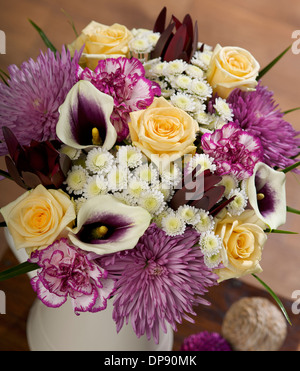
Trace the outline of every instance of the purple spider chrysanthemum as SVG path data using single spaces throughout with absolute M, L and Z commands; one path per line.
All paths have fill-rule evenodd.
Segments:
M 29 145 L 32 140 L 41 141 L 56 139 L 56 126 L 59 116 L 58 108 L 64 101 L 67 94 L 71 88 L 77 81 L 76 75 L 78 67 L 78 62 L 80 54 L 76 52 L 72 60 L 69 52 L 63 46 L 61 55 L 57 52 L 56 54 L 49 49 L 46 53 L 42 53 L 38 56 L 36 62 L 32 59 L 22 64 L 19 69 L 16 65 L 9 66 L 8 71 L 10 75 L 8 82 L 9 86 L 0 82 L 0 126 L 7 126 L 13 131 L 19 142 L 23 145 Z M 3 134 L 1 131 L 0 136 L 0 155 L 8 154 L 6 144 L 3 140 Z
M 161 91 L 157 84 L 145 78 L 145 71 L 143 65 L 139 60 L 134 58 L 129 59 L 122 57 L 117 58 L 109 58 L 104 60 L 100 60 L 94 71 L 87 68 L 78 74 L 79 80 L 88 80 L 98 89 L 102 92 L 112 96 L 114 100 L 114 109 L 111 116 L 111 120 L 117 132 L 119 142 L 125 139 L 129 133 L 128 123 L 130 119 L 129 113 L 135 111 L 147 108 L 153 101 L 155 95 L 160 95 Z
M 100 263 L 109 273 L 108 277 L 117 278 L 113 317 L 117 325 L 117 332 L 121 329 L 124 323 L 130 320 L 134 330 L 138 337 L 146 334 L 149 340 L 152 334 L 155 342 L 159 342 L 159 328 L 166 332 L 166 321 L 176 330 L 176 322 L 181 323 L 183 318 L 193 323 L 193 319 L 188 314 L 196 315 L 192 306 L 199 304 L 210 305 L 202 296 L 209 287 L 217 284 L 218 276 L 211 271 L 205 264 L 203 255 L 199 247 L 199 234 L 193 229 L 187 229 L 184 234 L 174 237 L 169 236 L 153 223 L 141 238 L 134 249 L 101 258 Z
M 233 111 L 234 117 L 234 122 L 249 133 L 259 138 L 263 148 L 263 162 L 272 167 L 285 168 L 295 163 L 297 159 L 291 159 L 299 154 L 300 138 L 295 137 L 300 133 L 295 131 L 291 124 L 287 122 L 283 119 L 283 114 L 275 103 L 273 97 L 273 93 L 259 83 L 254 92 L 245 92 L 235 89 L 227 99 Z
M 204 152 L 213 158 L 217 167 L 216 172 L 219 175 L 233 174 L 240 180 L 250 177 L 253 173 L 254 166 L 257 162 L 261 161 L 263 152 L 260 140 L 253 135 L 243 130 L 236 123 L 228 123 L 221 128 L 216 130 L 212 133 L 206 133 L 202 136 L 201 141 L 202 147 Z

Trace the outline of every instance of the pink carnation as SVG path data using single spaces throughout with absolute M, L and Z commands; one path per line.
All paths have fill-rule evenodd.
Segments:
M 257 162 L 262 161 L 263 155 L 263 149 L 259 138 L 243 130 L 236 123 L 228 123 L 218 130 L 216 130 L 212 133 L 207 133 L 202 136 L 201 140 L 203 152 L 214 158 L 214 162 L 217 167 L 216 173 L 219 175 L 232 174 L 236 176 L 240 180 L 250 177 L 253 173 L 253 168 Z
M 107 272 L 96 264 L 89 261 L 84 253 L 74 247 L 69 245 L 67 239 L 61 239 L 46 248 L 42 250 L 36 250 L 31 256 L 29 262 L 36 263 L 41 267 L 38 271 L 36 276 L 31 280 L 32 287 L 41 301 L 46 305 L 54 308 L 59 307 L 67 301 L 67 297 L 70 296 L 72 301 L 74 312 L 96 312 L 105 309 L 107 305 L 107 301 L 113 292 L 115 284 L 113 280 L 107 278 Z
M 161 95 L 159 85 L 145 78 L 145 71 L 143 65 L 139 60 L 134 58 L 129 59 L 122 57 L 118 58 L 110 58 L 98 61 L 98 65 L 93 72 L 87 68 L 79 73 L 79 79 L 89 81 L 100 91 L 113 97 L 114 101 L 114 109 L 111 116 L 111 120 L 117 132 L 119 142 L 125 139 L 129 133 L 128 123 L 130 118 L 129 113 L 133 111 L 145 109 L 152 103 L 155 95 Z

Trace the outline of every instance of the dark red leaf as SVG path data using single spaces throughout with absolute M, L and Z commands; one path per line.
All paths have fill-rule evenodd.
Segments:
M 175 24 L 173 23 L 171 23 L 161 35 L 154 49 L 151 54 L 151 58 L 153 59 L 161 57 L 163 58 L 164 53 L 166 49 L 173 37 L 172 31 L 173 31 Z
M 164 55 L 163 59 L 168 62 L 179 58 L 177 57 L 182 54 L 187 34 L 187 32 L 186 25 L 182 25 L 177 31 L 174 36 L 170 42 Z
M 7 127 L 3 127 L 2 129 L 4 138 L 5 141 L 10 155 L 13 160 L 18 157 L 18 153 L 21 149 L 22 148 L 17 139 L 11 130 Z
M 176 31 L 177 30 L 182 26 L 182 24 L 173 14 L 172 17 L 172 22 L 174 22 L 176 27 Z
M 234 195 L 232 198 L 231 196 L 231 198 L 212 208 L 209 213 L 211 215 L 214 217 L 225 207 L 231 202 L 232 202 L 235 197 Z
M 207 196 L 205 196 L 199 200 L 196 200 L 191 203 L 191 206 L 195 206 L 194 207 L 208 211 L 209 209 L 209 200 Z
M 28 172 L 22 172 L 22 178 L 23 178 L 25 183 L 28 187 L 33 189 L 34 188 L 38 186 L 40 184 L 42 184 L 42 182 L 39 177 L 35 174 Z
M 196 20 L 194 27 L 194 33 L 193 38 L 192 49 L 190 53 L 189 60 L 190 62 L 190 60 L 193 56 L 197 49 L 198 43 L 198 24 Z
M 162 33 L 164 32 L 165 28 L 166 19 L 167 9 L 165 6 L 161 11 L 157 18 L 153 28 L 153 32 L 157 32 Z
M 209 210 L 220 200 L 223 195 L 225 190 L 225 186 L 217 186 L 210 189 L 206 192 L 205 191 L 205 196 L 207 196 L 209 200 L 208 210 Z
M 15 182 L 21 187 L 27 189 L 27 188 L 22 179 L 14 163 L 10 157 L 9 156 L 5 156 L 5 159 L 7 170 L 10 175 Z

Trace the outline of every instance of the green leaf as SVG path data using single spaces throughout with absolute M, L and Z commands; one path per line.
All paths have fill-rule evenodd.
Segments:
M 45 44 L 47 48 L 49 48 L 51 51 L 56 52 L 57 50 L 54 46 L 49 40 L 45 34 L 40 27 L 37 26 L 32 20 L 28 19 L 29 21 L 32 25 L 37 31 L 41 37 Z
M 0 272 L 0 282 L 3 281 L 7 280 L 14 277 L 30 272 L 39 268 L 39 267 L 37 264 L 28 262 L 27 261 L 4 271 Z
M 291 109 L 283 112 L 284 116 L 285 115 L 291 112 L 298 110 L 300 110 L 300 107 L 296 107 L 298 108 Z
M 260 71 L 256 80 L 260 80 L 276 63 L 288 52 L 292 45 L 291 45 L 288 47 L 278 56 L 264 68 Z
M 296 214 L 300 215 L 300 210 L 295 209 L 288 206 L 287 207 L 287 212 L 295 213 Z
M 297 162 L 290 166 L 282 170 L 281 171 L 285 173 L 286 173 L 292 170 L 300 165 L 300 161 Z
M 286 234 L 298 234 L 298 232 L 287 231 L 283 230 L 273 229 L 269 230 L 271 229 L 267 229 L 266 228 L 265 233 L 271 233 Z
M 3 82 L 5 85 L 9 86 L 8 82 L 6 80 L 5 76 L 3 76 L 3 74 L 1 70 L 0 71 L 0 78 Z
M 60 10 L 64 13 L 64 14 L 68 20 L 68 22 L 71 26 L 74 32 L 76 37 L 80 36 L 79 35 L 75 27 L 75 26 L 74 22 L 69 14 L 63 9 Z
M 292 325 L 292 324 L 284 306 L 281 301 L 278 297 L 268 285 L 257 276 L 254 274 L 251 275 L 256 278 L 269 293 L 278 305 L 286 319 L 289 324 Z

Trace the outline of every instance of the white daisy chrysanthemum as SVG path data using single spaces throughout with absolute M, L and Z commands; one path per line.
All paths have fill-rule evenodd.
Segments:
M 248 198 L 244 190 L 240 190 L 239 188 L 232 190 L 229 195 L 228 198 L 229 199 L 232 197 L 234 197 L 233 201 L 232 201 L 227 205 L 227 209 L 230 214 L 238 216 L 239 215 L 244 211 L 247 205 Z
M 200 248 L 202 252 L 205 256 L 211 256 L 215 255 L 219 253 L 222 247 L 222 242 L 221 238 L 212 231 L 210 231 L 202 234 L 200 238 L 199 245 L 200 243 Z
M 134 171 L 134 176 L 137 178 L 150 184 L 157 184 L 159 177 L 158 171 L 152 164 L 148 165 L 149 164 L 145 164 L 138 166 Z
M 170 213 L 170 210 L 168 208 L 164 208 L 161 212 L 153 217 L 153 222 L 157 224 L 158 227 L 162 229 L 162 222 L 163 218 L 167 217 Z M 172 211 L 173 213 L 173 210 Z
M 191 112 L 195 110 L 195 103 L 192 97 L 189 95 L 185 93 L 182 93 L 178 92 L 176 93 L 170 97 L 170 99 L 173 105 L 185 111 L 191 111 Z
M 194 225 L 195 225 L 200 221 L 200 217 L 198 211 L 198 209 L 192 206 L 187 205 L 183 205 L 178 208 L 177 212 L 187 224 Z
M 124 167 L 118 166 L 113 166 L 110 170 L 108 174 L 107 173 L 108 189 L 110 191 L 120 191 L 126 189 L 127 189 L 128 177 L 128 169 Z
M 161 182 L 156 185 L 155 184 L 155 189 L 156 189 L 162 193 L 164 197 L 164 201 L 166 202 L 170 201 L 171 197 L 174 195 L 175 191 L 175 189 L 168 183 Z
M 182 74 L 185 70 L 187 66 L 187 63 L 182 60 L 178 60 L 178 59 L 166 63 L 164 69 L 165 74 L 166 76 L 171 75 L 177 75 Z
M 114 191 L 113 196 L 123 203 L 127 205 L 134 206 L 136 206 L 136 202 L 135 201 L 126 191 L 121 191 L 123 192 L 115 192 Z
M 76 195 L 79 195 L 83 193 L 84 187 L 87 181 L 88 177 L 88 172 L 81 166 L 77 166 L 77 165 L 72 167 L 70 171 L 68 172 L 67 177 L 64 183 L 67 185 L 67 191 Z
M 201 125 L 206 125 L 208 126 L 210 122 L 210 114 L 200 111 L 202 112 L 196 112 L 192 115 L 195 120 Z
M 216 170 L 216 166 L 214 163 L 214 159 L 208 155 L 206 154 L 197 154 L 199 153 L 195 154 L 189 162 L 187 166 L 187 169 L 189 173 L 199 165 L 201 166 L 200 171 L 201 173 L 206 170 L 211 170 L 209 171 L 213 172 Z
M 190 91 L 200 97 L 201 99 L 205 99 L 212 96 L 212 89 L 211 87 L 206 81 L 198 79 L 193 79 L 193 80 L 190 86 Z
M 161 192 L 155 189 L 154 190 L 150 189 L 149 190 L 142 192 L 137 202 L 138 202 L 139 206 L 140 206 L 147 210 L 151 215 L 156 215 L 160 213 L 163 209 L 165 207 L 164 196 Z
M 79 211 L 82 206 L 87 200 L 85 197 L 80 197 L 78 198 L 74 201 L 75 205 L 76 214 L 78 214 Z
M 193 80 L 189 76 L 185 75 L 179 75 L 175 80 L 174 78 L 173 82 L 175 86 L 173 87 L 178 88 L 184 90 L 188 90 L 192 84 Z
M 145 37 L 146 37 L 148 41 L 152 46 L 153 48 L 157 43 L 157 42 L 159 39 L 161 35 L 159 32 L 151 32 L 153 31 L 150 32 L 146 34 L 145 33 Z
M 80 149 L 76 149 L 67 145 L 63 144 L 59 150 L 59 152 L 64 154 L 68 156 L 71 160 L 77 160 L 80 156 L 82 151 Z
M 173 212 L 169 212 L 167 216 L 163 217 L 161 221 L 162 227 L 166 234 L 170 236 L 174 236 L 183 234 L 186 228 L 186 224 L 184 221 L 177 213 Z
M 194 225 L 194 228 L 200 233 L 208 232 L 209 231 L 213 230 L 215 223 L 213 218 L 207 211 L 200 209 L 198 211 L 199 220 L 198 223 Z
M 173 162 L 171 163 L 169 163 L 168 166 L 164 167 L 160 174 L 162 182 L 163 183 L 165 184 L 176 185 L 179 183 L 182 178 L 182 171 L 180 167 L 177 163 Z
M 217 253 L 209 256 L 207 255 L 204 256 L 204 262 L 207 267 L 212 269 L 213 268 L 217 268 L 221 262 L 222 260 L 222 256 L 221 252 L 219 252 Z
M 135 177 L 130 177 L 128 181 L 127 191 L 129 195 L 130 195 L 135 198 L 139 198 L 142 192 L 145 191 L 149 189 L 149 184 L 146 182 L 142 180 Z
M 160 58 L 156 58 L 154 59 L 149 59 L 149 60 L 144 62 L 143 65 L 143 66 L 145 70 L 145 76 L 148 78 L 152 78 L 155 76 L 152 73 L 152 69 L 156 64 L 161 63 L 161 59 Z
M 111 168 L 114 162 L 114 156 L 108 151 L 98 147 L 96 147 L 89 151 L 89 152 L 86 159 L 86 166 L 88 170 L 95 174 L 100 173 L 104 174 L 110 171 Z
M 128 46 L 131 52 L 132 51 L 134 53 L 149 53 L 152 49 L 152 45 L 146 37 L 140 36 L 141 37 L 134 38 L 129 42 Z
M 229 121 L 231 121 L 233 117 L 233 112 L 230 107 L 226 100 L 219 97 L 215 99 L 215 103 L 213 107 L 214 107 L 218 115 L 223 119 Z
M 206 50 L 202 52 L 198 51 L 196 52 L 191 60 L 191 64 L 195 65 L 206 71 L 210 63 L 212 54 L 212 51 L 208 50 Z
M 189 64 L 185 71 L 187 75 L 188 74 L 191 77 L 199 79 L 202 79 L 204 74 L 202 70 L 202 69 L 197 66 Z
M 117 154 L 118 160 L 121 166 L 128 167 L 132 169 L 142 164 L 142 153 L 140 149 L 136 147 L 129 145 L 125 146 L 120 146 Z
M 91 198 L 98 195 L 107 193 L 107 182 L 104 178 L 103 176 L 95 175 L 88 177 L 87 181 L 84 187 L 83 194 L 87 199 Z
M 150 68 L 149 73 L 152 75 L 150 76 L 155 76 L 159 77 L 160 76 L 164 76 L 164 72 L 165 62 L 159 62 L 155 64 Z
M 238 187 L 238 182 L 237 178 L 233 175 L 224 175 L 223 174 L 222 179 L 219 183 L 219 185 L 221 185 L 225 186 L 224 196 L 227 198 L 229 198 L 229 196 L 230 192 Z

